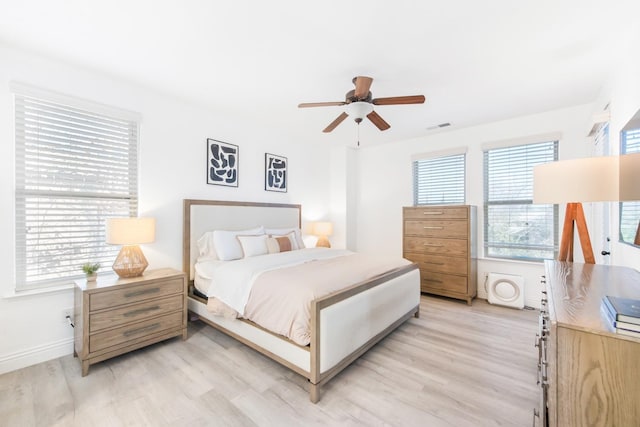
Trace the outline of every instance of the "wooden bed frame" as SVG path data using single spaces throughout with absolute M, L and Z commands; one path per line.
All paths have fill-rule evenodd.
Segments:
M 183 222 L 183 270 L 188 274 L 190 287 L 188 301 L 189 311 L 211 326 L 231 336 L 308 379 L 310 386 L 310 400 L 315 403 L 320 400 L 320 387 L 328 381 L 409 318 L 419 316 L 420 288 L 420 277 L 417 265 L 413 264 L 394 269 L 384 274 L 356 284 L 346 289 L 312 301 L 311 306 L 311 340 L 309 346 L 303 347 L 283 337 L 270 332 L 246 320 L 232 319 L 211 315 L 206 308 L 207 301 L 193 293 L 193 266 L 198 255 L 196 241 L 205 231 L 245 229 L 261 225 L 267 228 L 301 227 L 301 205 L 263 203 L 197 200 L 185 199 Z

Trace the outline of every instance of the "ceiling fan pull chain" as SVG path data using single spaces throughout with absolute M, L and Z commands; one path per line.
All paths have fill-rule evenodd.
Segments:
M 360 145 L 360 124 L 358 121 L 357 126 L 357 147 L 361 146 Z

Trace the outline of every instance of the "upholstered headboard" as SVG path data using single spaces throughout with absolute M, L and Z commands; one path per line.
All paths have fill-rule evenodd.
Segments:
M 193 280 L 193 267 L 198 255 L 198 249 L 196 243 L 199 237 L 208 231 L 219 230 L 238 230 L 252 228 L 262 225 L 268 228 L 285 228 L 292 227 L 301 228 L 301 205 L 293 204 L 286 204 L 222 201 L 184 199 L 183 204 L 183 271 L 189 274 L 189 280 Z

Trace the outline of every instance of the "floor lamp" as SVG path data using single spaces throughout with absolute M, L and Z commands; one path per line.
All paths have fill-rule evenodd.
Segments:
M 615 201 L 619 200 L 619 156 L 605 156 L 553 162 L 534 167 L 534 193 L 533 202 L 537 204 L 554 204 L 567 203 L 558 259 L 562 261 L 573 261 L 575 229 L 578 235 L 585 263 L 595 264 L 595 260 L 583 209 L 582 202 L 592 202 Z

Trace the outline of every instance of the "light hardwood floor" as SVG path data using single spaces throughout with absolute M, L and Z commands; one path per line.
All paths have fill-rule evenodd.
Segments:
M 92 366 L 88 376 L 82 379 L 79 361 L 70 355 L 0 376 L 0 425 L 13 426 L 223 426 L 356 425 L 379 426 L 531 426 L 533 408 L 537 403 L 536 371 L 537 353 L 533 345 L 537 324 L 537 311 L 508 309 L 489 305 L 483 300 L 475 300 L 471 308 L 460 301 L 422 296 L 420 318 L 410 320 L 323 387 L 322 400 L 316 405 L 309 402 L 306 383 L 303 378 L 201 322 L 190 323 L 188 341 L 174 339 Z

